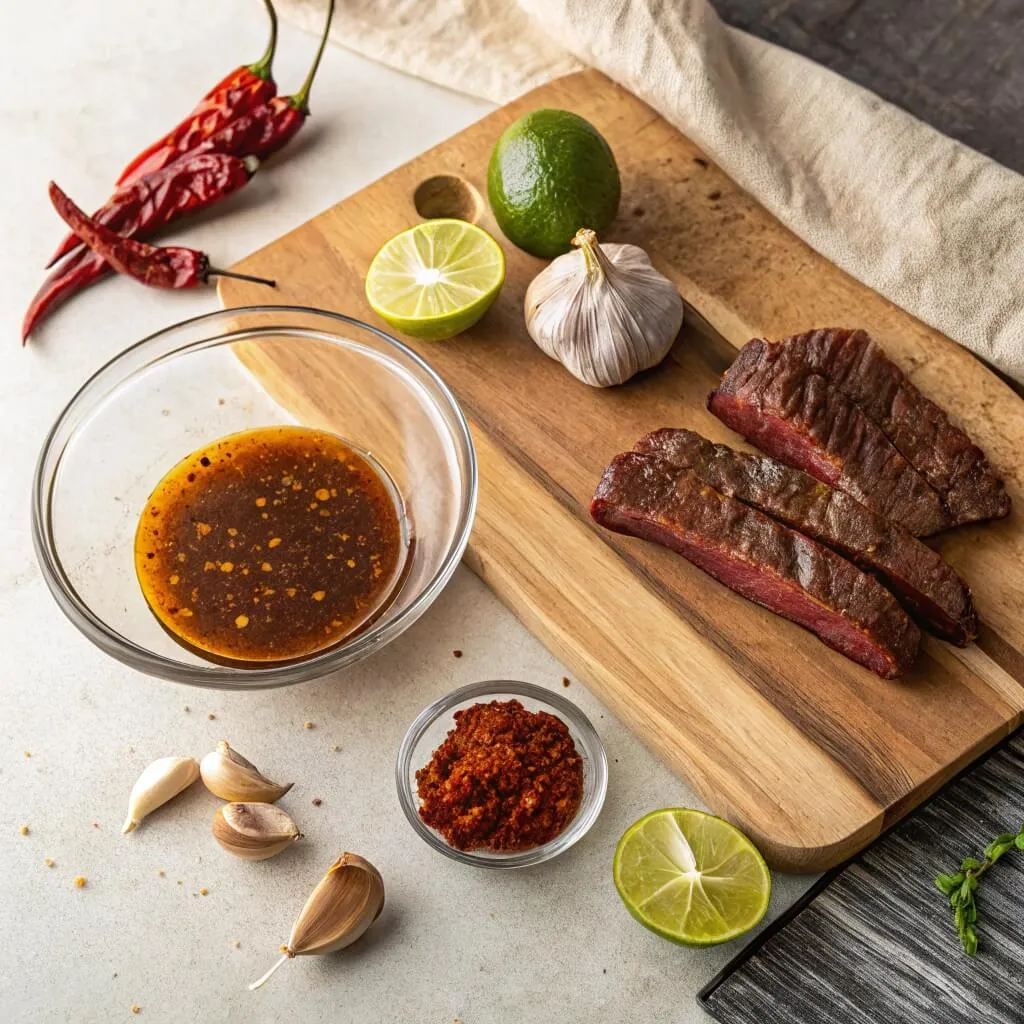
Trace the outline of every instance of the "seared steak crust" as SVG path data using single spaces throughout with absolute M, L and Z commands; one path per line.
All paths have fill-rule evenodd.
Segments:
M 977 619 L 969 587 L 950 565 L 902 527 L 879 516 L 847 494 L 768 457 L 740 452 L 715 443 L 690 430 L 665 428 L 644 436 L 633 450 L 662 457 L 675 466 L 692 473 L 711 488 L 755 508 L 830 547 L 880 577 L 922 627 L 963 647 L 977 637 Z
M 661 543 L 679 553 L 737 593 L 811 630 L 829 646 L 887 679 L 900 675 L 912 662 L 919 646 L 920 632 L 883 584 L 828 548 L 706 484 L 698 475 L 658 455 L 629 452 L 616 456 L 606 469 L 591 505 L 591 515 L 600 524 L 615 531 Z
M 941 408 L 924 396 L 864 330 L 821 329 L 790 337 L 779 343 L 787 366 L 803 366 L 826 377 L 830 383 L 854 401 L 940 494 L 955 524 L 1007 516 L 1011 499 L 984 454 Z
M 770 455 L 846 492 L 879 514 L 900 524 L 917 536 L 930 535 L 954 525 L 939 495 L 852 399 L 831 384 L 826 377 L 786 358 L 783 346 L 756 339 L 746 344 L 707 401 L 711 413 Z
M 709 399 L 710 410 L 768 452 L 851 494 L 871 508 L 922 536 L 962 523 L 1002 517 L 1010 512 L 1010 498 L 982 451 L 934 403 L 927 399 L 864 331 L 833 328 L 812 331 L 775 342 L 755 339 L 746 345 Z

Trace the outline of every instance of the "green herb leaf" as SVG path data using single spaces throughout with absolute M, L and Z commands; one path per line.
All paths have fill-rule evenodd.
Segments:
M 962 885 L 964 878 L 963 873 L 958 873 L 954 875 L 940 874 L 934 879 L 934 883 L 938 889 L 946 895 L 951 896 Z
M 978 916 L 975 893 L 984 874 L 991 868 L 1007 853 L 1015 849 L 1024 851 L 1024 827 L 1017 833 L 1003 833 L 995 837 L 984 850 L 984 861 L 970 856 L 962 861 L 960 872 L 952 874 L 940 874 L 934 878 L 934 885 L 948 897 L 948 901 L 954 913 L 954 924 L 966 955 L 974 956 L 978 951 L 979 939 L 975 926 Z

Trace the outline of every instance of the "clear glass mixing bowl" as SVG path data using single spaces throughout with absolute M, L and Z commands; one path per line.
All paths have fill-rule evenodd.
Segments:
M 144 339 L 109 362 L 82 387 L 56 421 L 43 446 L 33 483 L 33 539 L 43 575 L 63 612 L 97 646 L 124 663 L 145 673 L 185 683 L 225 688 L 252 689 L 291 684 L 323 675 L 371 654 L 405 630 L 428 608 L 454 572 L 468 541 L 477 497 L 476 460 L 468 425 L 450 390 L 422 359 L 398 341 L 371 326 L 342 315 L 298 307 L 265 306 L 224 310 L 180 323 Z M 186 454 L 226 434 L 276 424 L 298 424 L 334 432 L 374 457 L 397 487 L 403 503 L 409 544 L 405 574 L 398 592 L 383 614 L 361 633 L 299 661 L 247 667 L 214 664 L 182 647 L 165 632 L 146 604 L 134 572 L 133 543 L 139 515 L 158 480 Z

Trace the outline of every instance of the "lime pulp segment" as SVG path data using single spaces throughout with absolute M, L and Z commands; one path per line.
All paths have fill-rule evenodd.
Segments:
M 767 910 L 771 887 L 771 875 L 760 853 L 741 832 L 724 820 L 697 810 L 665 809 L 650 813 L 626 830 L 615 851 L 614 878 L 617 890 L 632 915 L 648 928 L 671 941 L 694 946 L 714 945 L 735 938 L 755 927 Z
M 366 281 L 367 298 L 374 310 L 392 325 L 417 337 L 449 337 L 471 326 L 486 310 L 496 296 L 504 280 L 505 262 L 501 249 L 487 233 L 474 225 L 458 220 L 432 220 L 401 233 L 384 245 L 371 264 Z

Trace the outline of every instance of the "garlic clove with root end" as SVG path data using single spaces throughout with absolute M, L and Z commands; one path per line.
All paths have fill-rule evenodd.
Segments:
M 578 250 L 558 257 L 533 280 L 526 293 L 524 309 L 527 328 L 532 339 L 546 354 L 562 363 L 577 378 L 590 386 L 605 387 L 623 383 L 640 371 L 657 365 L 670 351 L 683 320 L 683 302 L 674 285 L 653 267 L 647 254 L 637 246 L 626 244 L 598 244 L 594 231 L 584 228 L 572 240 Z
M 254 765 L 231 748 L 226 740 L 217 743 L 216 749 L 203 757 L 200 766 L 203 782 L 214 795 L 231 802 L 249 802 L 272 803 L 284 796 L 291 789 L 293 784 L 281 785 L 273 782 L 262 775 Z
M 199 778 L 200 770 L 198 762 L 194 758 L 166 757 L 152 762 L 140 775 L 131 791 L 127 818 L 122 828 L 122 835 L 132 832 L 146 816 L 184 790 Z
M 243 859 L 252 860 L 262 860 L 275 856 L 300 838 L 301 834 L 290 816 L 284 811 L 270 803 L 246 803 L 234 802 L 222 806 L 215 814 L 212 825 L 212 833 L 217 842 L 228 852 Z
M 282 956 L 262 977 L 248 987 L 252 990 L 260 988 L 284 962 L 297 956 L 329 954 L 356 942 L 381 913 L 385 897 L 382 877 L 375 867 L 362 857 L 345 852 L 329 869 L 308 899 L 293 927 L 288 943 L 281 947 Z

